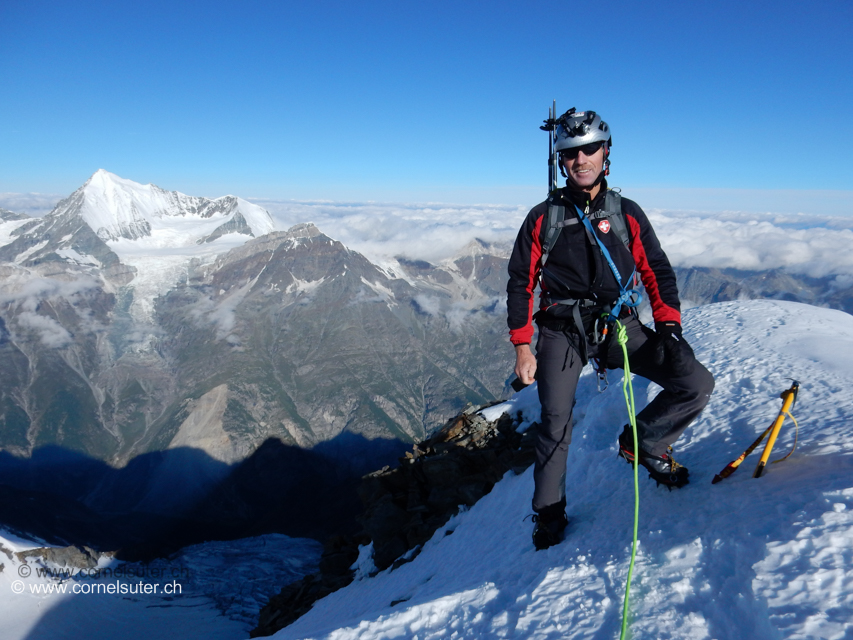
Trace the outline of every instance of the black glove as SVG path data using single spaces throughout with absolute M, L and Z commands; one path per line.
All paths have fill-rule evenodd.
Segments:
M 686 376 L 692 373 L 695 362 L 694 352 L 682 335 L 682 326 L 676 322 L 655 323 L 655 328 L 657 335 L 657 342 L 654 357 L 654 364 L 659 367 L 667 367 L 674 376 Z

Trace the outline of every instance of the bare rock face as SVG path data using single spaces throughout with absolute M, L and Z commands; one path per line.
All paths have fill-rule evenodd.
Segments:
M 106 555 L 88 547 L 66 546 L 68 547 L 45 547 L 25 550 L 15 554 L 19 561 L 24 562 L 27 558 L 36 557 L 60 567 L 67 567 L 83 569 L 90 569 L 96 567 L 100 556 Z
M 504 347 L 503 358 L 483 357 L 505 343 L 503 327 L 491 327 L 485 319 L 458 312 L 458 326 L 453 326 L 440 314 L 422 313 L 416 300 L 426 294 L 420 284 L 391 276 L 359 254 L 326 236 L 309 223 L 256 238 L 190 273 L 186 283 L 157 300 L 157 317 L 166 337 L 161 346 L 181 365 L 176 370 L 178 389 L 210 389 L 227 383 L 229 400 L 222 424 L 238 451 L 250 451 L 262 438 L 273 437 L 303 447 L 330 440 L 345 431 L 371 439 L 392 437 L 413 442 L 442 424 L 440 416 L 457 411 L 468 402 L 483 403 L 499 396 L 511 352 Z M 174 435 L 174 424 L 186 418 L 179 408 L 164 419 L 171 423 L 151 445 L 159 446 Z M 439 286 L 432 297 L 452 297 Z
M 140 454 L 196 443 L 188 434 L 191 424 L 217 439 L 215 459 L 242 460 L 269 438 L 307 448 L 349 432 L 373 439 L 419 440 L 440 425 L 442 417 L 471 402 L 479 404 L 499 397 L 512 351 L 506 347 L 503 312 L 494 304 L 498 265 L 479 243 L 460 262 L 427 268 L 424 277 L 400 277 L 385 271 L 307 223 L 255 238 L 207 263 L 188 263 L 186 277 L 152 303 L 152 324 L 143 326 L 130 312 L 136 296 L 134 267 L 123 264 L 105 242 L 77 216 L 76 195 L 47 218 L 7 221 L 16 227 L 0 250 L 0 297 L 3 301 L 0 347 L 9 353 L 0 362 L 0 448 L 27 457 L 39 446 L 57 445 L 121 466 Z M 227 385 L 223 411 L 202 411 L 213 392 Z M 487 291 L 478 289 L 479 276 L 488 279 Z
M 453 418 L 432 437 L 415 445 L 394 469 L 387 467 L 363 477 L 358 491 L 365 507 L 361 520 L 363 533 L 351 539 L 333 538 L 327 544 L 320 565 L 320 572 L 285 587 L 261 611 L 258 627 L 252 632 L 252 637 L 267 636 L 290 624 L 310 609 L 314 602 L 350 583 L 354 577 L 352 567 L 359 555 L 359 546 L 371 541 L 374 550 L 373 561 L 377 571 L 398 567 L 414 558 L 423 544 L 463 506 L 471 506 L 490 491 L 494 485 L 507 471 L 522 472 L 534 461 L 532 429 L 522 434 L 516 431 L 517 421 L 505 414 L 495 421 L 489 422 L 476 412 L 483 407 L 472 407 Z
M 519 474 L 533 462 L 531 438 L 515 432 L 512 418 L 505 415 L 497 421 L 489 422 L 476 412 L 479 408 L 475 407 L 449 421 L 436 435 L 414 446 L 397 468 L 380 470 L 363 478 L 359 493 L 366 508 L 361 518 L 364 531 L 374 543 L 374 564 L 380 571 L 390 566 L 409 550 L 424 544 L 462 505 L 470 507 L 490 491 L 509 469 Z

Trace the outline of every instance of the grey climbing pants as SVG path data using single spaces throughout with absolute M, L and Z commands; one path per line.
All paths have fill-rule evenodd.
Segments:
M 537 436 L 534 475 L 535 486 L 533 508 L 537 511 L 564 500 L 567 455 L 572 433 L 572 410 L 578 380 L 584 365 L 578 351 L 578 335 L 574 333 L 553 330 L 541 325 L 536 347 L 538 392 L 542 410 Z M 641 449 L 657 456 L 663 454 L 681 435 L 707 404 L 714 387 L 714 377 L 698 360 L 688 376 L 674 376 L 665 361 L 660 367 L 652 363 L 657 340 L 655 332 L 643 325 L 637 318 L 631 316 L 622 320 L 628 334 L 627 347 L 631 371 L 659 385 L 664 389 L 637 416 L 638 437 Z M 604 354 L 598 345 L 588 343 L 589 357 L 602 359 L 610 369 L 623 367 L 623 353 L 615 339 L 611 339 Z M 623 425 L 600 425 L 613 430 Z

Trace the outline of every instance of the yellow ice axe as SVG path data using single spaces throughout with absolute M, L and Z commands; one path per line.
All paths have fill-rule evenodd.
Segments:
M 790 411 L 796 399 L 799 388 L 798 382 L 794 380 L 791 388 L 782 393 L 783 405 L 773 425 L 766 445 L 764 451 L 753 475 L 754 478 L 759 478 L 762 474 L 784 420 L 785 415 L 790 415 Z M 792 419 L 796 423 L 792 415 Z
M 794 379 L 792 386 L 781 394 L 783 405 L 774 423 L 761 434 L 740 457 L 730 463 L 718 474 L 713 477 L 712 484 L 716 484 L 730 475 L 737 469 L 747 456 L 755 450 L 769 433 L 769 438 L 753 477 L 756 478 L 761 477 L 784 420 L 785 415 L 789 416 L 798 428 L 796 421 L 790 411 L 796 400 L 800 384 Z M 791 452 L 783 458 L 773 462 L 779 462 L 788 458 L 793 452 L 793 447 Z M 794 446 L 796 448 L 796 434 Z

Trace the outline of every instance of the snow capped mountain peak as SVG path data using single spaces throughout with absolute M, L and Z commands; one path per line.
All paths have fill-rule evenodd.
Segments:
M 186 195 L 176 191 L 168 191 L 150 183 L 144 185 L 121 177 L 99 168 L 80 189 L 57 205 L 51 216 L 80 216 L 104 241 L 137 240 L 148 237 L 160 229 L 178 226 L 182 232 L 170 234 L 179 245 L 207 242 L 229 233 L 236 233 L 255 237 L 273 231 L 274 225 L 268 211 L 233 195 L 214 199 Z
M 144 324 L 152 319 L 154 298 L 168 291 L 186 277 L 191 261 L 197 264 L 208 262 L 253 238 L 265 235 L 274 230 L 275 224 L 265 209 L 232 195 L 211 199 L 165 190 L 153 184 L 141 184 L 99 168 L 84 184 L 42 219 L 30 219 L 0 210 L 0 260 L 33 266 L 45 261 L 70 263 L 78 267 L 110 267 L 111 281 L 122 285 L 129 284 L 134 291 L 130 314 Z
M 489 255 L 508 258 L 512 250 L 512 243 L 508 242 L 488 242 L 479 238 L 474 238 L 454 255 L 448 260 L 452 261 L 464 257 L 482 256 Z
M 89 179 L 86 184 L 94 182 L 98 182 L 102 184 L 111 183 L 118 184 L 135 185 L 139 184 L 125 179 L 102 168 L 99 168 Z
M 150 235 L 151 229 L 150 223 L 144 214 L 151 207 L 138 206 L 151 200 L 151 185 L 144 186 L 121 178 L 100 168 L 70 199 L 74 201 L 61 213 L 67 213 L 74 210 L 103 240 L 116 240 L 122 237 L 134 239 Z M 54 213 L 61 209 L 61 202 Z M 80 198 L 74 198 L 78 193 Z

